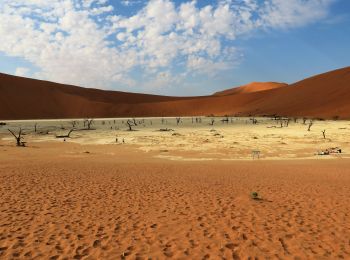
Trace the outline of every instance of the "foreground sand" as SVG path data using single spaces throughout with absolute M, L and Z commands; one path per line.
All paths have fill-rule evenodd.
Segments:
M 12 147 L 6 142 L 0 142 L 0 259 L 151 259 L 163 259 L 169 257 L 176 259 L 225 259 L 255 257 L 289 259 L 350 259 L 350 198 L 348 194 L 350 186 L 350 159 L 274 161 L 216 161 L 194 162 L 163 160 L 126 145 L 82 145 L 70 143 L 55 143 L 41 142 L 27 148 Z M 257 190 L 263 199 L 257 201 L 250 199 L 249 193 Z

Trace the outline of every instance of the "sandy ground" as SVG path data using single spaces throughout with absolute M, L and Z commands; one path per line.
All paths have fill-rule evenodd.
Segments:
M 212 127 L 202 126 L 195 129 L 187 127 L 177 128 L 170 132 L 156 132 L 158 127 L 130 132 L 121 129 L 109 132 L 104 130 L 76 132 L 71 139 L 57 141 L 52 135 L 41 135 L 30 133 L 24 136 L 28 146 L 24 148 L 15 147 L 12 139 L 4 130 L 0 134 L 0 259 L 184 259 L 246 259 L 250 258 L 291 259 L 350 259 L 350 199 L 348 195 L 350 186 L 350 159 L 346 158 L 349 150 L 347 122 L 317 122 L 309 133 L 302 124 L 291 125 L 287 128 L 270 128 L 270 122 L 256 126 L 241 124 L 238 128 L 219 125 L 212 131 Z M 312 154 L 316 149 L 335 145 L 343 147 L 344 153 L 340 155 L 316 157 Z M 251 160 L 251 150 L 256 147 L 262 151 L 262 160 Z M 323 140 L 320 131 L 325 127 L 331 139 Z M 261 200 L 252 200 L 249 195 L 254 191 L 258 192 Z M 229 148 L 237 141 L 242 148 Z M 199 142 L 203 139 L 210 139 L 205 145 Z M 121 138 L 125 138 L 126 144 L 120 144 Z M 115 144 L 115 135 L 120 138 Z M 216 136 L 216 132 L 225 137 Z M 281 144 L 281 139 L 288 144 Z
M 291 259 L 346 259 L 350 257 L 350 199 L 348 195 L 350 184 L 350 159 L 323 160 L 304 160 L 274 161 L 266 160 L 244 161 L 173 161 L 156 158 L 150 153 L 145 153 L 129 145 L 82 145 L 71 143 L 55 143 L 41 142 L 26 148 L 16 148 L 2 141 L 0 148 L 0 259 L 7 259 L 153 259 L 162 259 L 170 257 L 177 259 L 225 259 L 240 258 L 245 259 L 249 257 Z M 258 191 L 262 200 L 252 200 L 250 196 L 251 191 Z

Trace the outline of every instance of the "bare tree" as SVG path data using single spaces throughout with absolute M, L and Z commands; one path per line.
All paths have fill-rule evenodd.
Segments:
M 74 120 L 70 122 L 73 128 L 75 128 L 75 127 L 77 123 L 78 122 Z
M 22 142 L 23 137 L 21 136 L 22 134 L 22 129 L 20 128 L 17 136 L 12 130 L 8 129 L 9 132 L 13 135 L 16 140 L 16 145 L 19 147 L 25 147 L 25 142 Z
M 252 120 L 252 124 L 257 124 L 258 123 L 257 119 L 253 118 L 250 120 Z
M 303 123 L 305 126 L 307 118 L 303 118 Z
M 208 124 L 213 126 L 215 121 L 215 119 L 213 118 L 211 118 L 211 122 Z
M 35 123 L 34 126 L 34 131 L 36 134 L 37 130 L 37 125 L 39 124 Z
M 84 128 L 85 126 L 87 130 L 92 130 L 91 127 L 92 123 L 93 125 L 94 120 L 92 119 L 85 119 L 84 122 Z
M 280 123 L 280 128 L 283 128 L 283 121 L 281 117 L 278 121 L 279 125 Z
M 70 130 L 67 135 L 56 135 L 56 138 L 70 138 L 70 134 L 76 129 L 70 129 Z
M 312 130 L 311 129 L 312 124 L 313 126 L 313 121 L 311 119 L 308 126 L 308 131 Z
M 326 130 L 324 130 L 322 131 L 323 137 L 325 140 L 326 138 Z
M 181 122 L 181 117 L 176 117 L 176 121 L 177 125 Z
M 134 126 L 137 126 L 138 124 L 137 125 L 136 120 L 137 119 L 133 118 L 133 122 Z
M 137 126 L 137 124 L 135 125 L 134 121 L 133 121 L 129 119 L 128 118 L 127 122 L 126 122 L 129 128 L 129 131 L 133 131 L 135 130 L 131 128 L 134 126 Z
M 223 124 L 224 123 L 228 123 L 229 121 L 228 117 L 225 118 L 221 120 Z
M 285 122 L 285 126 L 288 127 L 291 119 L 289 118 L 287 118 Z

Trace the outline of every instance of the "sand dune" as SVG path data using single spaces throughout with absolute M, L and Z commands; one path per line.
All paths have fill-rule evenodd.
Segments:
M 275 114 L 287 116 L 301 116 L 325 118 L 350 118 L 350 83 L 350 67 L 348 67 L 312 77 L 290 85 L 281 87 L 281 85 L 257 83 L 235 90 L 229 90 L 229 95 L 218 95 L 195 97 L 172 97 L 99 90 L 76 87 L 0 74 L 0 119 L 28 119 L 49 118 L 106 117 L 163 116 L 220 115 L 271 115 Z M 264 86 L 269 89 L 262 91 L 256 91 L 257 86 Z
M 270 82 L 252 82 L 252 83 L 238 87 L 233 88 L 218 92 L 217 92 L 213 95 L 217 96 L 232 95 L 239 94 L 256 92 L 268 90 L 287 86 L 289 84 L 284 83 Z

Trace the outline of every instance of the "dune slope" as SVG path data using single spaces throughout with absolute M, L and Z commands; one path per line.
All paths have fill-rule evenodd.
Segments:
M 191 97 L 172 97 L 99 90 L 95 89 L 89 89 L 60 84 L 0 74 L 0 119 L 4 120 L 9 119 L 67 118 L 80 117 L 114 117 L 179 116 L 208 115 L 265 115 L 302 116 L 324 118 L 350 118 L 350 66 L 309 78 L 287 86 L 279 83 L 254 83 L 240 88 L 219 92 L 211 96 Z
M 252 83 L 238 87 L 236 87 L 222 91 L 214 93 L 215 96 L 220 96 L 237 94 L 248 93 L 263 91 L 278 88 L 287 86 L 289 84 L 284 83 L 272 82 L 252 82 Z

